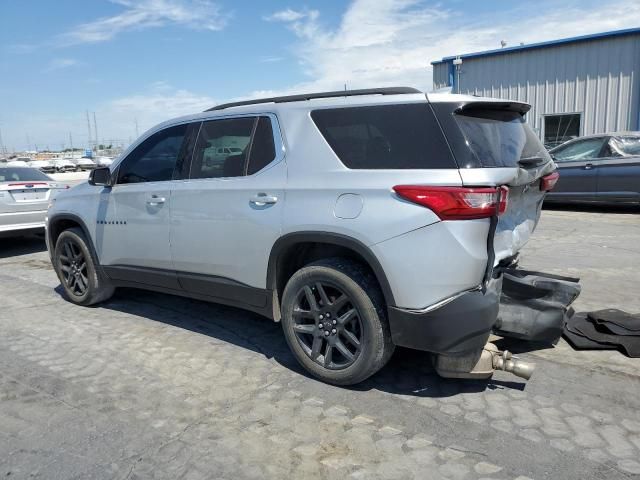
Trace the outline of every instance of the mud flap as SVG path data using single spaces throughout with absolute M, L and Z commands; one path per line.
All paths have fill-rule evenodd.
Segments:
M 510 267 L 503 270 L 503 284 L 497 321 L 494 327 L 494 333 L 498 335 L 532 341 L 556 344 L 562 334 L 566 321 L 573 315 L 574 311 L 570 306 L 580 293 L 579 279 L 575 278 L 524 270 Z

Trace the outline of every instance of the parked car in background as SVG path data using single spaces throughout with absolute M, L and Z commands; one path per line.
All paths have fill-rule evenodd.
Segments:
M 91 170 L 95 168 L 96 168 L 96 164 L 90 159 L 86 157 L 81 157 L 83 158 L 77 158 L 73 159 L 73 160 L 76 165 L 77 170 L 84 170 L 82 171 Z
M 77 167 L 74 163 L 67 159 L 64 158 L 60 159 L 51 160 L 54 166 L 56 171 L 62 173 L 66 172 L 75 171 Z
M 111 165 L 113 161 L 113 157 L 102 156 L 100 156 L 95 158 L 95 163 L 97 167 L 107 167 Z
M 56 171 L 55 165 L 51 161 L 47 160 L 31 160 L 28 164 L 29 167 L 38 169 L 45 173 L 55 173 Z
M 553 191 L 547 195 L 545 202 L 572 203 L 640 203 L 640 132 L 621 132 L 580 137 L 569 141 L 550 150 L 550 154 L 554 157 L 560 173 L 560 177 Z
M 48 203 L 56 194 L 58 190 L 66 188 L 58 184 L 37 168 L 26 167 L 0 166 L 0 235 L 5 236 L 43 231 Z
M 555 164 L 524 118 L 529 104 L 461 95 L 426 94 L 412 88 L 390 88 L 346 92 L 342 91 L 238 102 L 159 124 L 138 140 L 109 168 L 93 169 L 88 180 L 57 197 L 49 210 L 46 237 L 51 259 L 68 301 L 86 306 L 108 299 L 117 287 L 146 288 L 245 308 L 281 322 L 287 342 L 299 363 L 316 377 L 342 386 L 362 381 L 384 366 L 397 345 L 435 353 L 437 373 L 458 378 L 490 374 L 496 365 L 528 379 L 531 369 L 486 345 L 490 334 L 500 319 L 500 331 L 511 321 L 522 327 L 528 319 L 536 320 L 540 313 L 516 302 L 516 315 L 498 311 L 506 273 L 537 225 L 543 199 L 556 181 Z M 214 169 L 206 162 L 213 145 L 227 145 L 232 142 L 245 147 L 222 153 Z M 532 273 L 528 278 L 552 287 L 558 279 Z
M 12 159 L 14 160 L 9 160 L 6 164 L 6 166 L 17 167 L 25 167 L 30 168 L 29 165 L 30 164 L 26 161 L 17 159 Z M 31 161 L 31 159 L 28 160 Z

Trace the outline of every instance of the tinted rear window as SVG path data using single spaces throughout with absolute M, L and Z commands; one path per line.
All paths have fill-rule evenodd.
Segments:
M 19 182 L 30 181 L 48 181 L 51 179 L 46 175 L 37 169 L 14 167 L 16 168 L 8 167 L 0 167 L 0 182 L 6 182 L 15 181 Z
M 471 150 L 477 159 L 480 166 L 487 167 L 511 167 L 528 166 L 545 163 L 551 159 L 546 149 L 531 128 L 524 120 L 520 113 L 506 110 L 473 109 L 462 114 L 455 114 L 455 118 L 463 133 Z
M 352 169 L 431 169 L 456 168 L 455 162 L 442 133 L 429 106 L 425 103 L 417 104 L 387 105 L 316 110 L 311 113 L 313 120 L 328 143 L 345 166 Z

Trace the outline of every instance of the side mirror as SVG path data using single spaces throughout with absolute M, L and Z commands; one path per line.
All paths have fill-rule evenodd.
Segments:
M 110 187 L 112 186 L 112 177 L 110 169 L 107 167 L 94 168 L 91 172 L 90 171 L 88 182 L 90 185 Z

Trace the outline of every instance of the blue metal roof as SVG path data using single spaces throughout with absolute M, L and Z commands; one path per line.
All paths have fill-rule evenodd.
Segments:
M 640 33 L 640 27 L 626 29 L 599 33 L 554 40 L 503 48 L 459 55 L 460 59 L 473 58 L 510 53 L 516 51 L 521 51 L 525 50 L 543 48 L 570 43 L 585 41 L 604 38 L 613 37 L 631 34 Z M 430 63 L 433 65 L 450 62 L 458 56 L 449 56 L 439 60 Z

